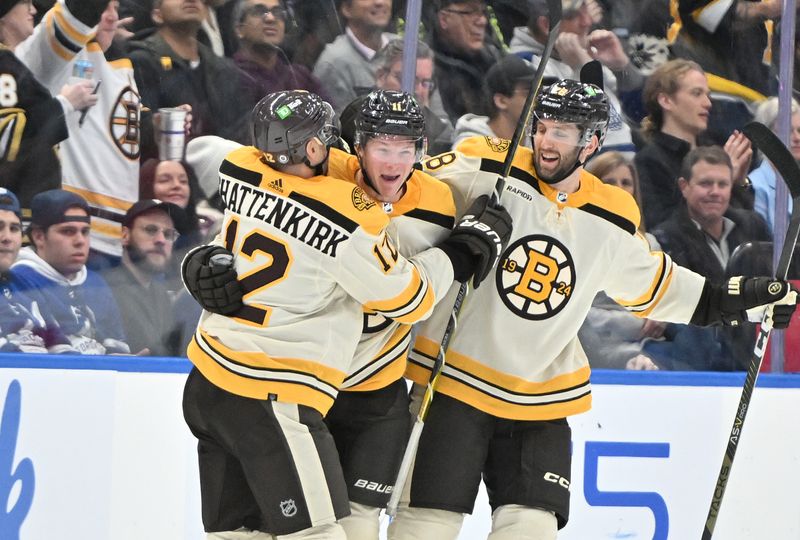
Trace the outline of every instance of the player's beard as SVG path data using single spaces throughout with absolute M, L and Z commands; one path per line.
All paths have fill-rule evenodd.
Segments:
M 578 161 L 578 156 L 584 147 L 576 147 L 574 151 L 567 154 L 559 153 L 559 162 L 557 168 L 548 172 L 543 172 L 543 168 L 540 166 L 541 160 L 541 151 L 535 149 L 533 160 L 533 164 L 535 172 L 538 178 L 548 184 L 554 184 L 563 180 L 573 172 Z
M 165 272 L 168 264 L 169 264 L 169 259 L 164 251 L 161 251 L 165 258 L 163 264 L 157 264 L 153 263 L 146 252 L 133 245 L 128 245 L 125 249 L 127 250 L 128 256 L 134 265 L 144 272 L 151 275 Z

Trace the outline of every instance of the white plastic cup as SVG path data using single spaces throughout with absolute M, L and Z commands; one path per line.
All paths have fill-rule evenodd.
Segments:
M 164 161 L 179 161 L 184 158 L 185 146 L 185 131 L 184 127 L 187 111 L 183 109 L 175 108 L 160 108 L 158 111 L 160 116 L 158 128 L 160 132 L 159 149 L 159 160 Z

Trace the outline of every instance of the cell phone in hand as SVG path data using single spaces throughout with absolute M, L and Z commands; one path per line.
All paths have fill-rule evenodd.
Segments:
M 81 111 L 81 115 L 79 119 L 79 126 L 82 126 L 84 122 L 86 116 L 88 112 L 89 108 L 86 108 Z M 101 85 L 102 81 L 103 80 L 98 80 L 96 85 L 92 93 L 93 95 L 97 93 Z

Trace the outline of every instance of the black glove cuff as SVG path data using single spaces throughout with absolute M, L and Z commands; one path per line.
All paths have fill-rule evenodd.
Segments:
M 436 247 L 440 249 L 447 255 L 453 268 L 454 278 L 455 281 L 466 282 L 474 273 L 477 262 L 476 257 L 472 255 L 467 246 L 461 243 L 452 241 L 449 238 Z

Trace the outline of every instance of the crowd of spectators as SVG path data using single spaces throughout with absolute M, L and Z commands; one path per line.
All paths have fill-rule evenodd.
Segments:
M 373 89 L 400 90 L 402 81 L 406 1 L 393 0 L 0 0 L 0 282 L 6 297 L 0 304 L 0 351 L 181 355 L 199 308 L 180 290 L 179 265 L 183 254 L 215 233 L 222 210 L 214 185 L 200 185 L 188 161 L 159 158 L 161 108 L 178 108 L 187 112 L 186 138 L 210 134 L 249 145 L 249 111 L 262 96 L 278 90 L 305 89 L 328 100 L 347 126 L 361 99 Z M 688 268 L 719 281 L 729 274 L 728 262 L 740 244 L 772 241 L 776 176 L 771 164 L 754 152 L 740 128 L 754 118 L 776 129 L 781 0 L 691 0 L 663 0 L 562 0 L 563 18 L 544 80 L 579 78 L 582 66 L 595 59 L 602 64 L 602 84 L 611 104 L 610 124 L 603 150 L 586 169 L 632 193 L 643 213 L 640 231 L 653 250 L 662 249 Z M 425 0 L 418 36 L 413 91 L 424 113 L 430 155 L 449 151 L 471 136 L 511 138 L 550 31 L 545 0 Z M 729 331 L 701 330 L 634 318 L 606 297 L 598 297 L 581 335 L 591 361 L 600 368 L 742 370 L 749 356 L 755 328 L 746 326 Z M 792 153 L 800 159 L 800 105 L 792 108 Z

